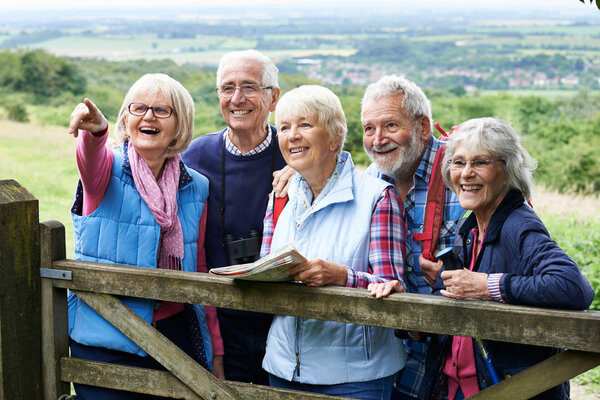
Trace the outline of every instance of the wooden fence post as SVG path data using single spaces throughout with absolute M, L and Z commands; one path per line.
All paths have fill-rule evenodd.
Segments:
M 67 357 L 69 344 L 68 331 L 67 304 L 67 289 L 54 287 L 51 279 L 43 279 L 41 288 L 42 304 L 41 314 L 42 332 L 41 342 L 42 346 L 42 356 L 43 368 L 42 372 L 43 394 L 43 400 L 57 400 L 61 394 L 70 394 L 70 383 L 61 381 L 60 366 L 61 357 Z M 58 221 L 47 221 L 40 224 L 41 256 L 41 268 L 51 268 L 52 261 L 66 258 L 65 231 L 64 225 Z
M 0 367 L 0 400 L 29 399 L 41 399 L 41 286 L 39 269 L 40 263 L 39 222 L 38 200 L 14 180 L 1 180 L 0 185 Z

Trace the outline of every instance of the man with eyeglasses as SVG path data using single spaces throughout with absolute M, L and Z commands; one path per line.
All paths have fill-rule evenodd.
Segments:
M 422 246 L 419 235 L 424 232 L 426 204 L 436 155 L 444 144 L 432 135 L 432 119 L 430 102 L 420 88 L 412 82 L 398 75 L 387 76 L 368 86 L 362 100 L 363 143 L 366 151 L 373 163 L 367 170 L 368 174 L 374 175 L 393 183 L 397 189 L 404 206 L 404 220 L 406 224 L 405 273 L 405 282 L 409 293 L 431 294 L 437 277 L 442 267 L 441 261 L 432 261 L 422 256 Z M 418 399 L 425 367 L 424 362 L 428 343 L 418 342 L 416 337 L 405 338 L 407 358 L 405 368 L 401 370 L 395 384 L 392 399 Z M 443 212 L 437 247 L 430 252 L 434 254 L 453 245 L 455 233 L 455 224 L 461 217 L 464 212 L 453 192 L 445 187 Z
M 265 213 L 268 195 L 272 189 L 272 174 L 286 165 L 279 149 L 276 128 L 268 123 L 270 112 L 274 110 L 279 98 L 278 69 L 269 58 L 254 50 L 228 52 L 220 60 L 217 72 L 217 93 L 222 114 L 227 126 L 224 130 L 195 138 L 182 158 L 185 163 L 208 178 L 210 185 L 207 222 L 208 231 L 205 244 L 208 267 L 213 268 L 254 261 L 259 255 Z M 217 309 L 224 346 L 224 367 L 226 379 L 268 385 L 268 377 L 261 365 L 265 351 L 266 339 L 272 318 L 272 315 L 226 309 Z

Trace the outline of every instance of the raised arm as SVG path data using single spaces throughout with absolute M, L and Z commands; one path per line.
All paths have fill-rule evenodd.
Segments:
M 105 146 L 108 135 L 108 121 L 93 102 L 86 98 L 83 103 L 77 105 L 71 115 L 71 121 L 68 133 L 78 138 L 76 154 L 77 165 L 84 192 L 83 205 L 83 215 L 87 215 L 94 211 L 101 202 L 109 180 L 113 159 L 112 151 Z

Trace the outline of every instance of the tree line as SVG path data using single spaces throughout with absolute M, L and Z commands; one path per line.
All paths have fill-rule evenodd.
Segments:
M 189 90 L 196 103 L 195 131 L 197 135 L 216 131 L 224 126 L 215 91 L 215 71 L 192 65 L 179 66 L 170 60 L 111 62 L 113 61 L 63 58 L 37 50 L 17 52 L 8 51 L 0 52 L 0 116 L 23 122 L 28 121 L 39 124 L 68 126 L 70 111 L 84 96 L 92 98 L 101 108 L 109 120 L 114 121 L 127 88 L 144 73 L 153 72 L 166 73 L 178 80 Z M 562 192 L 600 193 L 600 158 L 596 152 L 600 147 L 600 113 L 597 107 L 600 102 L 600 93 L 584 89 L 570 97 L 551 98 L 537 95 L 516 96 L 509 93 L 466 95 L 460 86 L 445 90 L 424 88 L 431 100 L 434 119 L 447 129 L 471 118 L 491 116 L 506 120 L 521 133 L 523 143 L 538 162 L 538 169 L 535 175 L 539 183 Z M 355 86 L 332 87 L 340 98 L 347 116 L 348 136 L 346 147 L 358 163 L 369 163 L 362 147 L 362 128 L 360 120 L 360 101 L 364 88 Z M 282 93 L 302 84 L 315 83 L 302 75 L 282 73 L 280 79 Z

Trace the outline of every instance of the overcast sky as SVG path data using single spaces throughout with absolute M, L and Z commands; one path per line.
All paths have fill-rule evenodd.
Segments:
M 112 8 L 130 8 L 139 6 L 144 8 L 166 6 L 175 8 L 225 4 L 233 5 L 238 4 L 248 5 L 248 0 L 223 0 L 219 1 L 197 0 L 145 0 L 141 1 L 105 0 L 97 1 L 81 0 L 77 1 L 71 0 L 20 0 L 16 1 L 2 0 L 0 4 L 0 11 L 42 9 L 78 9 L 101 8 L 105 9 Z M 481 8 L 492 7 L 497 8 L 500 4 L 509 7 L 520 7 L 561 10 L 573 10 L 590 9 L 598 13 L 600 19 L 600 12 L 587 0 L 585 5 L 576 0 L 503 0 L 499 2 L 495 0 L 387 0 L 391 4 L 397 5 L 401 4 L 425 6 L 429 4 L 433 6 L 447 6 L 451 4 L 456 7 L 465 6 Z M 298 0 L 256 0 L 252 3 L 277 4 L 298 2 Z M 339 3 L 358 3 L 367 4 L 372 2 L 361 0 L 348 1 L 328 0 L 325 4 L 334 2 Z M 323 3 L 323 0 L 302 0 L 302 3 Z

